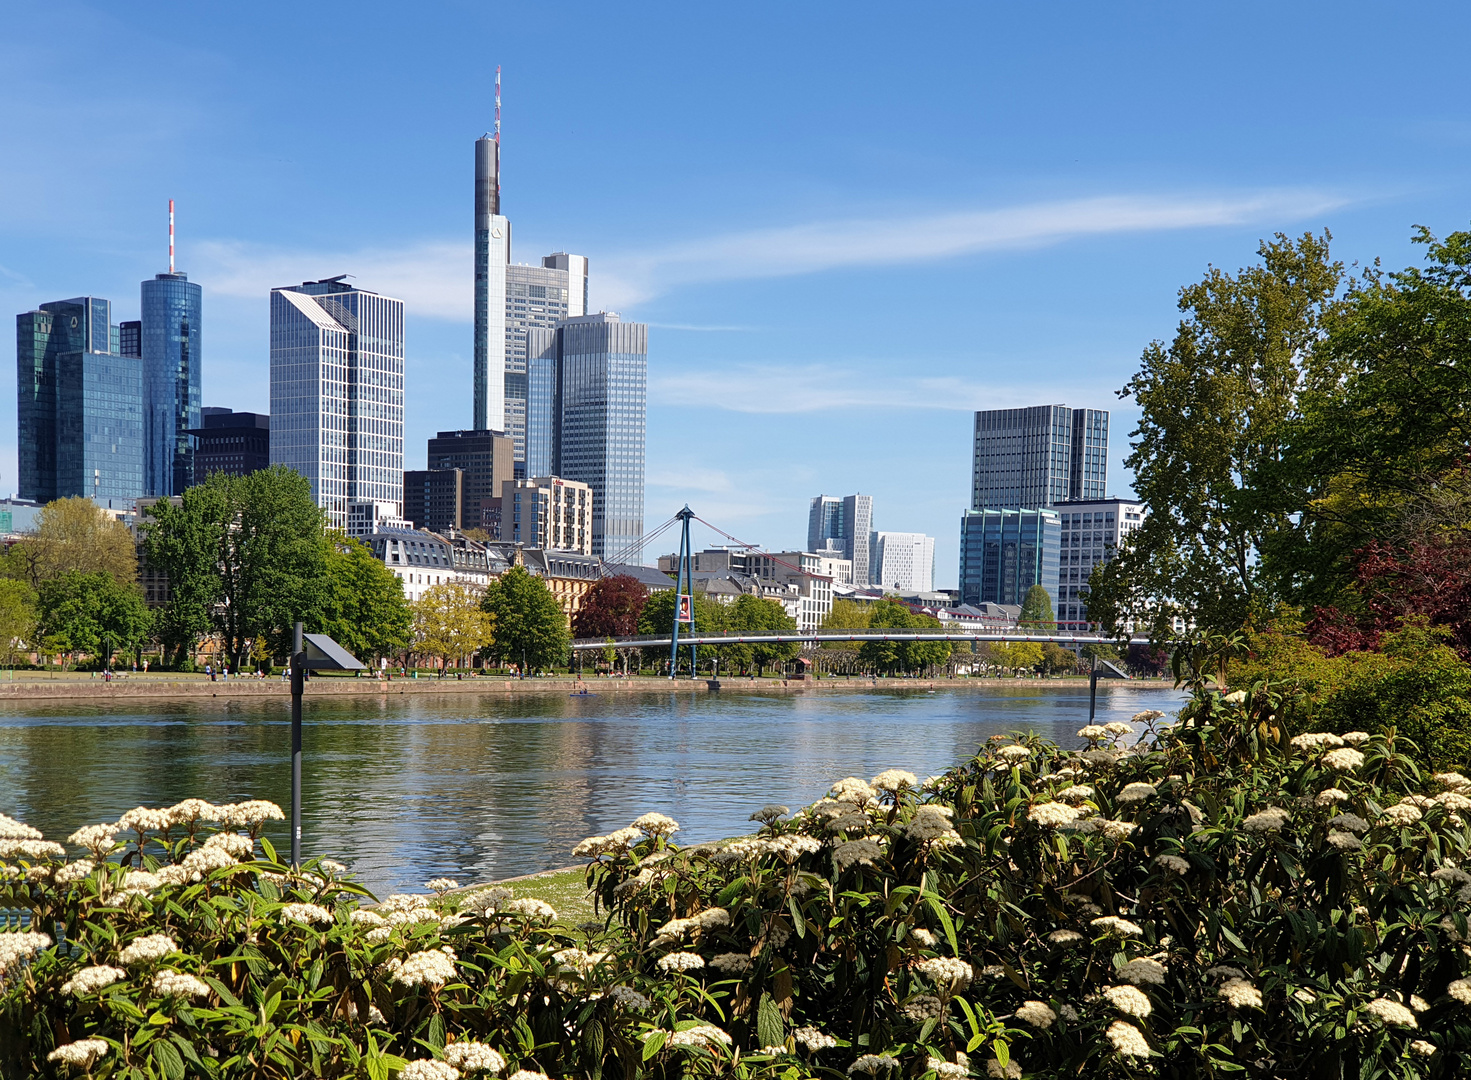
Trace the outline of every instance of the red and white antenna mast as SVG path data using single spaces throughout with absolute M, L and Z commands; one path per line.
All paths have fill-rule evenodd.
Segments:
M 169 199 L 169 272 L 172 276 L 175 272 L 174 218 L 174 200 Z

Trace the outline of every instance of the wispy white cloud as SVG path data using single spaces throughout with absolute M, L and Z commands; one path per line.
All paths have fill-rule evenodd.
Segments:
M 757 327 L 734 325 L 703 325 L 653 322 L 648 324 L 653 329 L 696 332 L 753 332 Z
M 850 409 L 971 411 L 975 409 L 1017 407 L 1056 397 L 1056 384 L 991 384 L 950 376 L 892 379 L 870 374 L 871 368 L 856 376 L 854 366 L 765 364 L 723 364 L 718 370 L 688 371 L 650 377 L 650 401 L 657 405 L 711 407 L 740 413 L 788 415 Z M 910 371 L 915 365 L 885 361 L 883 368 Z M 1112 388 L 1099 384 L 1098 395 L 1108 395 Z M 1071 392 L 1087 389 L 1072 381 Z
M 1089 236 L 1289 222 L 1320 215 L 1353 201 L 1348 196 L 1320 189 L 1288 189 L 1220 195 L 1109 196 L 905 217 L 878 216 L 750 231 L 688 240 L 640 252 L 592 252 L 595 302 L 612 309 L 634 304 L 689 284 L 807 274 L 842 268 L 947 259 L 987 251 L 1036 247 Z M 211 288 L 227 295 L 262 297 L 276 286 L 348 271 L 362 287 L 402 298 L 414 314 L 467 322 L 472 312 L 471 249 L 462 242 L 427 241 L 398 248 L 290 252 L 239 240 L 198 243 L 192 261 Z M 740 331 L 751 327 L 666 324 L 672 330 Z

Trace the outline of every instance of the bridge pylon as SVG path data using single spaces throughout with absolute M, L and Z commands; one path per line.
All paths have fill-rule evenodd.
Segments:
M 694 602 L 692 580 L 692 554 L 690 536 L 690 522 L 695 516 L 687 504 L 675 517 L 681 524 L 681 538 L 676 571 L 676 587 L 672 626 L 669 679 L 673 682 L 677 673 L 677 652 L 679 645 L 680 622 L 687 622 L 691 636 L 695 631 Z M 695 676 L 697 663 L 697 645 L 691 644 L 692 680 Z

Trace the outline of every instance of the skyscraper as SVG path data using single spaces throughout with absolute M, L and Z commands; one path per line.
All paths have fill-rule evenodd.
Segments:
M 202 368 L 201 363 L 202 290 L 198 284 L 189 282 L 185 273 L 172 271 L 141 283 L 141 353 L 144 380 L 145 490 L 147 495 L 164 496 L 180 495 L 195 482 L 194 457 L 196 441 L 189 431 L 201 427 Z
M 512 441 L 504 435 L 490 431 L 459 430 L 440 432 L 427 443 L 427 462 L 429 470 L 459 470 L 463 473 L 461 493 L 461 519 L 458 524 L 459 529 L 484 528 L 492 524 L 484 518 L 486 512 L 499 512 L 499 499 L 504 485 L 514 479 L 514 458 Z
M 497 132 L 475 141 L 475 196 L 474 200 L 475 268 L 473 380 L 473 428 L 478 431 L 505 430 L 506 325 L 507 268 L 510 256 L 510 221 L 500 214 L 499 157 L 499 122 L 497 118 Z M 499 82 L 497 78 L 497 103 L 499 99 Z
M 42 304 L 40 309 L 17 316 L 18 487 L 21 498 L 45 502 L 67 496 L 132 499 L 144 494 L 143 449 L 143 380 L 140 360 L 122 355 L 120 328 L 111 324 L 111 302 L 94 296 Z
M 891 532 L 873 532 L 870 546 L 871 584 L 883 588 L 892 588 L 908 591 L 932 591 L 934 586 L 934 538 L 923 534 Z
M 592 553 L 610 559 L 631 546 L 642 535 L 647 399 L 647 325 L 622 322 L 616 313 L 602 313 L 567 319 L 552 330 L 529 330 L 530 382 L 536 390 L 527 403 L 529 461 L 551 466 L 538 474 L 579 481 L 593 489 Z
M 1058 600 L 1057 586 L 1060 560 L 1060 521 L 1058 512 L 1047 509 L 1001 508 L 965 511 L 961 524 L 960 589 L 962 603 L 975 605 L 990 603 L 1020 606 L 1032 585 L 1041 584 L 1046 588 L 1056 611 Z
M 342 276 L 271 290 L 271 463 L 289 466 L 308 479 L 315 498 L 336 528 L 348 528 L 350 507 L 360 507 L 353 515 L 367 521 L 397 518 L 402 514 L 404 391 L 404 302 L 346 285 Z
M 586 315 L 588 287 L 588 259 L 582 256 L 554 253 L 543 258 L 540 267 L 514 263 L 508 266 L 505 305 L 505 381 L 504 431 L 514 442 L 517 478 L 545 475 L 528 466 L 527 425 L 529 362 L 529 332 L 534 329 L 551 329 L 564 319 Z
M 1105 410 L 1071 409 L 1060 404 L 1025 408 L 978 411 L 975 415 L 973 470 L 971 509 L 1048 507 L 1063 499 L 1101 499 L 1105 495 L 1109 413 Z
M 852 583 L 860 587 L 866 587 L 871 581 L 871 557 L 870 548 L 873 517 L 872 496 L 857 494 L 841 498 L 821 495 L 812 499 L 809 512 L 808 549 L 814 553 L 823 550 L 841 550 L 844 558 L 852 562 Z

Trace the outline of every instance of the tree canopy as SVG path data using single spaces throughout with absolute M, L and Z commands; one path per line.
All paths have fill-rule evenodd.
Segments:
M 12 549 L 5 558 L 7 576 L 26 581 L 34 590 L 43 582 L 73 571 L 83 573 L 105 572 L 122 584 L 132 584 L 137 578 L 136 544 L 127 526 L 112 518 L 86 497 L 70 497 L 52 501 L 40 509 L 35 530 Z
M 121 584 L 108 572 L 87 573 L 71 570 L 41 584 L 39 592 L 39 633 L 55 651 L 72 655 L 84 654 L 105 658 L 120 652 L 130 652 L 140 647 L 147 638 L 151 625 L 151 616 L 135 585 Z
M 543 580 L 520 566 L 512 566 L 486 589 L 481 608 L 494 619 L 494 639 L 488 648 L 490 655 L 500 662 L 518 665 L 524 673 L 534 673 L 566 662 L 570 643 L 567 620 L 556 599 Z
M 578 638 L 630 637 L 637 633 L 638 622 L 648 598 L 648 590 L 633 576 L 624 574 L 603 578 L 594 583 L 584 597 L 573 621 L 573 635 Z
M 1052 630 L 1057 626 L 1050 595 L 1045 586 L 1035 583 L 1028 589 L 1018 619 L 1018 626 L 1043 630 Z
M 412 609 L 412 629 L 414 645 L 418 651 L 441 659 L 442 666 L 447 667 L 450 659 L 461 660 L 492 644 L 495 639 L 495 619 L 482 608 L 482 591 L 463 583 L 447 582 L 427 588 Z
M 407 647 L 413 632 L 414 614 L 404 594 L 401 582 L 365 544 L 334 531 L 327 539 L 326 571 L 328 588 L 317 625 L 357 658 L 366 662 L 371 658 L 393 655 Z M 484 642 L 467 651 L 473 654 Z

